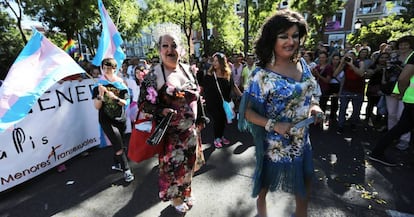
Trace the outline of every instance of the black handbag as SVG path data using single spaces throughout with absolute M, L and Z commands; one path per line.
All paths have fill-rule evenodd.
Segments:
M 164 136 L 166 131 L 167 130 L 173 115 L 173 113 L 171 112 L 169 113 L 168 113 L 156 127 L 152 135 L 148 138 L 146 142 L 148 145 L 155 146 L 159 144 Z

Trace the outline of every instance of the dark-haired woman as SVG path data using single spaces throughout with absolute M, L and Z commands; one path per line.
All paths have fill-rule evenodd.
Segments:
M 266 198 L 268 191 L 275 191 L 280 189 L 294 194 L 296 205 L 295 216 L 300 217 L 307 216 L 307 209 L 313 175 L 312 148 L 310 143 L 308 126 L 294 127 L 297 123 L 306 119 L 311 115 L 319 116 L 323 113 L 319 105 L 320 90 L 316 80 L 313 76 L 304 59 L 297 59 L 296 55 L 299 47 L 307 33 L 307 23 L 299 13 L 284 9 L 268 19 L 263 26 L 260 37 L 256 43 L 256 54 L 259 61 L 257 69 L 253 72 L 250 83 L 244 93 L 240 107 L 239 129 L 244 130 L 249 130 L 253 136 L 256 149 L 256 165 L 254 179 L 253 197 L 258 196 L 257 201 L 258 216 L 267 217 Z M 316 118 L 316 123 L 320 122 L 321 118 Z
M 229 145 L 230 141 L 224 137 L 224 131 L 227 121 L 225 112 L 222 105 L 222 95 L 225 101 L 230 101 L 230 94 L 232 90 L 239 96 L 243 95 L 242 94 L 237 86 L 234 82 L 231 76 L 231 70 L 226 57 L 223 53 L 215 53 L 213 56 L 213 62 L 210 68 L 205 75 L 203 84 L 204 90 L 204 96 L 206 101 L 206 105 L 207 111 L 212 118 L 212 122 L 214 130 L 214 145 L 216 148 L 220 148 L 224 145 Z

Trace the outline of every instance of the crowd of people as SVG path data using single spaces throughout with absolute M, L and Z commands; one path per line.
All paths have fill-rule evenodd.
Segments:
M 166 32 L 158 37 L 159 57 L 145 60 L 137 58 L 126 59 L 116 74 L 116 60 L 104 59 L 101 66 L 86 65 L 88 76 L 95 78 L 97 82 L 93 91 L 94 104 L 99 114 L 99 121 L 114 150 L 114 163 L 111 169 L 123 171 L 126 182 L 134 181 L 134 176 L 130 169 L 126 153 L 128 135 L 133 129 L 138 114 L 154 118 L 158 124 L 168 115 L 172 117 L 162 141 L 163 151 L 158 153 L 159 167 L 159 196 L 162 201 L 170 201 L 178 212 L 186 213 L 194 205 L 191 183 L 195 170 L 203 165 L 200 132 L 209 122 L 213 126 L 214 140 L 209 142 L 217 149 L 233 143 L 225 135 L 226 125 L 230 123 L 226 116 L 226 110 L 221 105 L 223 101 L 233 102 L 234 110 L 240 131 L 248 131 L 253 135 L 256 152 L 256 164 L 252 196 L 257 197 L 257 211 L 259 217 L 267 217 L 266 196 L 268 192 L 282 189 L 295 195 L 296 209 L 292 216 L 307 216 L 307 206 L 313 175 L 312 152 L 308 126 L 296 128 L 296 124 L 313 116 L 315 124 L 322 122 L 334 127 L 338 134 L 359 130 L 360 126 L 367 126 L 379 131 L 386 132 L 377 144 L 369 158 L 386 166 L 398 165 L 385 155 L 386 148 L 393 144 L 400 150 L 406 150 L 412 142 L 410 133 L 414 123 L 414 80 L 414 36 L 405 36 L 395 41 L 382 43 L 376 51 L 370 48 L 367 43 L 352 45 L 348 43 L 318 43 L 316 49 L 305 49 L 304 44 L 308 30 L 307 23 L 299 13 L 285 9 L 268 18 L 264 24 L 256 42 L 254 53 L 235 52 L 227 55 L 220 50 L 211 55 L 204 54 L 198 59 L 183 61 L 183 46 L 178 32 Z M 347 114 L 350 101 L 352 105 L 352 114 Z M 366 104 L 365 111 L 361 111 L 365 100 Z

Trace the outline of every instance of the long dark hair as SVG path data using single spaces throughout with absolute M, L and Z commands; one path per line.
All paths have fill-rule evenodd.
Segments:
M 297 12 L 289 10 L 281 10 L 271 17 L 267 19 L 263 26 L 262 25 L 261 33 L 255 43 L 255 52 L 257 57 L 259 61 L 257 65 L 263 67 L 265 67 L 271 60 L 273 55 L 273 51 L 278 35 L 284 32 L 290 28 L 295 25 L 298 27 L 299 31 L 300 44 L 304 44 L 304 39 L 308 32 L 308 26 L 305 20 L 302 15 Z M 296 54 L 294 58 L 296 58 Z

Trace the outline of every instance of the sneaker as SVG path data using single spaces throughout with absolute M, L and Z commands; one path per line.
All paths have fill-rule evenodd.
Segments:
M 395 163 L 390 161 L 389 159 L 388 161 L 384 155 L 378 155 L 370 154 L 368 158 L 373 161 L 375 161 L 384 165 L 387 166 L 393 167 L 399 165 Z
M 230 143 L 230 141 L 224 137 L 222 137 L 221 140 L 224 145 L 229 145 Z
M 124 173 L 124 178 L 126 182 L 132 182 L 134 180 L 134 176 L 130 170 L 126 170 Z
M 112 165 L 111 169 L 113 170 L 122 172 L 123 171 L 121 167 L 121 164 L 119 163 L 115 163 L 117 164 Z
M 337 131 L 335 132 L 339 135 L 343 134 L 344 129 L 342 128 L 344 127 L 338 127 Z
M 402 151 L 406 150 L 406 148 L 407 150 L 409 146 L 409 142 L 407 141 L 401 140 L 396 146 L 396 148 Z
M 214 141 L 214 144 L 216 148 L 222 148 L 221 138 L 220 140 L 220 138 L 216 138 Z

